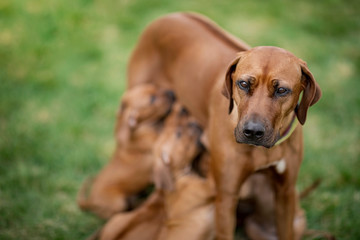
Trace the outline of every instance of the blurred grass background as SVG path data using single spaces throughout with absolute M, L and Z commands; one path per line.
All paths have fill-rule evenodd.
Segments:
M 323 99 L 311 109 L 305 128 L 305 155 L 298 182 L 300 190 L 320 176 L 323 180 L 322 185 L 301 203 L 307 212 L 308 224 L 310 228 L 330 231 L 340 239 L 360 239 L 360 164 L 359 160 L 360 110 L 360 1 L 321 0 L 289 1 L 278 0 L 258 1 L 188 0 L 178 1 L 156 0 L 119 0 L 115 1 L 67 0 L 0 0 L 0 239 L 84 239 L 100 225 L 101 221 L 77 208 L 75 200 L 77 190 L 83 180 L 91 174 L 95 174 L 108 160 L 114 147 L 113 130 L 116 110 L 125 86 L 126 66 L 129 55 L 139 35 L 146 25 L 156 17 L 175 11 L 195 11 L 205 14 L 224 28 L 253 46 L 272 45 L 287 49 L 306 61 L 323 91 Z

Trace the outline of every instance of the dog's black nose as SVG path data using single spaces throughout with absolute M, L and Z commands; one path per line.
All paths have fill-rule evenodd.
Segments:
M 264 125 L 259 122 L 249 121 L 250 122 L 246 122 L 243 129 L 243 134 L 249 139 L 253 140 L 257 140 L 263 137 L 265 133 L 265 129 Z

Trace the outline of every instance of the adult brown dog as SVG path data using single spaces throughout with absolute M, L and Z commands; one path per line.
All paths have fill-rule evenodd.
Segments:
M 153 156 L 152 154 L 153 144 L 156 140 L 162 128 L 163 121 L 171 109 L 174 98 L 172 93 L 163 89 L 160 89 L 151 84 L 142 84 L 128 91 L 123 95 L 120 109 L 118 113 L 115 130 L 116 146 L 115 151 L 111 160 L 108 164 L 103 167 L 90 186 L 85 182 L 79 192 L 78 197 L 78 204 L 81 209 L 91 211 L 103 218 L 108 218 L 114 214 L 129 209 L 129 204 L 128 197 L 135 195 L 152 183 Z M 90 194 L 86 196 L 87 187 Z
M 205 130 L 212 159 L 211 167 L 215 180 L 217 193 L 216 200 L 216 239 L 233 239 L 235 206 L 237 202 L 237 194 L 241 185 L 249 175 L 261 168 L 270 167 L 273 171 L 271 179 L 275 192 L 276 205 L 275 209 L 277 233 L 280 240 L 294 240 L 293 226 L 295 211 L 295 185 L 303 154 L 302 126 L 305 122 L 308 108 L 319 100 L 321 91 L 305 62 L 283 49 L 275 47 L 257 47 L 251 49 L 239 40 L 222 30 L 209 20 L 199 15 L 184 13 L 176 13 L 160 18 L 149 25 L 142 35 L 131 58 L 128 70 L 128 86 L 131 88 L 143 82 L 150 82 L 173 89 L 178 99 L 202 125 Z M 289 134 L 289 128 L 297 122 L 296 116 L 300 124 Z M 303 96 L 298 105 L 301 92 Z

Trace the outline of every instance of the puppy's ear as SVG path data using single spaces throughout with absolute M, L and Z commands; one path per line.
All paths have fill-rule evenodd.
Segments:
M 160 190 L 173 191 L 174 189 L 174 179 L 171 170 L 170 164 L 166 164 L 163 160 L 164 159 L 158 159 L 155 161 L 154 172 L 154 181 L 156 189 Z
M 302 125 L 305 123 L 307 114 L 308 108 L 313 105 L 320 99 L 322 94 L 319 86 L 315 80 L 312 74 L 308 68 L 306 63 L 304 61 L 300 60 L 300 64 L 302 73 L 302 78 L 301 80 L 304 87 L 304 89 L 301 101 L 298 107 L 296 112 L 298 120 Z
M 238 63 L 240 59 L 240 57 L 237 57 L 229 66 L 225 76 L 225 81 L 223 85 L 222 92 L 222 93 L 229 101 L 229 115 L 232 111 L 233 107 L 233 100 L 232 96 L 233 90 L 233 82 L 232 75 L 235 70 Z

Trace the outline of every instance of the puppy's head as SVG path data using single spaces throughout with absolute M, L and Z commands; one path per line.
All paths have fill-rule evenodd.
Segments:
M 158 189 L 173 190 L 176 176 L 186 173 L 190 170 L 192 161 L 200 154 L 203 149 L 203 147 L 200 142 L 200 138 L 202 131 L 199 125 L 193 117 L 189 116 L 189 113 L 185 110 L 180 105 L 176 104 L 172 112 L 166 121 L 162 132 L 155 144 L 154 149 L 155 160 L 154 177 L 155 184 Z
M 160 121 L 162 121 L 168 114 L 175 99 L 175 97 L 172 91 L 161 89 L 151 84 L 144 84 L 135 87 L 125 92 L 122 98 L 121 105 L 118 114 L 115 132 L 117 136 L 118 141 L 122 143 L 130 140 L 134 132 L 142 126 L 145 125 L 150 128 Z
M 274 145 L 288 126 L 290 117 L 295 113 L 300 123 L 304 124 L 306 120 L 307 109 L 321 98 L 321 91 L 313 76 L 307 67 L 306 63 L 289 52 L 283 49 L 275 47 L 257 47 L 247 51 L 241 52 L 238 58 L 233 61 L 229 67 L 226 75 L 224 87 L 222 92 L 229 100 L 229 114 L 235 109 L 238 120 L 234 132 L 237 143 L 242 143 L 263 146 L 268 148 Z M 298 106 L 299 97 L 302 92 L 302 98 Z

